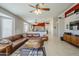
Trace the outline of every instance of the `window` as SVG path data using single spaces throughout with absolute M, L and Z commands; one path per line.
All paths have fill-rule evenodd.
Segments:
M 12 34 L 12 19 L 2 18 L 2 38 L 5 37 L 11 36 Z
M 24 23 L 24 32 L 27 32 L 29 29 L 29 24 L 28 23 Z

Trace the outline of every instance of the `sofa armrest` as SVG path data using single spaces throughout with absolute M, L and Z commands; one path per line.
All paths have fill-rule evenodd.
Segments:
M 4 44 L 0 46 L 0 55 L 10 55 L 12 51 L 13 48 L 11 43 L 7 44 Z

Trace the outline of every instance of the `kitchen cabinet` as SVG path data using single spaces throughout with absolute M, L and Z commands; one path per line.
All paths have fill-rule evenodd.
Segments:
M 66 41 L 74 45 L 79 47 L 79 36 L 74 35 L 64 34 L 63 38 L 64 40 L 65 41 Z

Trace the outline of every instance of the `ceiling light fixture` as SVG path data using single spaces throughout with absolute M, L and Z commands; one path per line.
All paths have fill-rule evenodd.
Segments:
M 42 14 L 42 11 L 39 9 L 35 10 L 34 13 L 38 15 L 38 14 Z

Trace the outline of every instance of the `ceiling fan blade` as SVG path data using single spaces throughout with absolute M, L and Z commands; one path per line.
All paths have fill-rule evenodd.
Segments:
M 30 7 L 36 8 L 37 7 L 29 4 Z
M 39 8 L 42 10 L 49 11 L 51 9 L 47 8 Z
M 32 13 L 33 13 L 37 10 L 31 10 L 33 11 L 29 11 Z
M 39 8 L 39 4 L 40 3 L 36 4 L 36 8 Z

